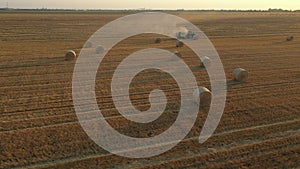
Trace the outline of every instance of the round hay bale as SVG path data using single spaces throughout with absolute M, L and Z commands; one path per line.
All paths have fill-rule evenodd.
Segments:
M 155 41 L 156 44 L 158 44 L 162 42 L 162 39 L 160 38 L 156 38 Z
M 210 106 L 211 102 L 212 95 L 210 91 L 207 88 L 203 87 L 199 87 L 199 88 L 195 90 L 194 94 L 195 102 L 201 107 L 203 107 Z
M 291 41 L 295 38 L 291 35 L 289 35 L 286 40 L 289 41 Z
M 96 53 L 99 54 L 103 53 L 105 51 L 103 46 L 99 45 L 96 47 Z
M 179 47 L 183 47 L 184 43 L 178 40 L 176 43 L 176 47 L 178 48 Z
M 233 73 L 234 79 L 235 80 L 239 82 L 246 82 L 248 78 L 248 72 L 244 69 L 240 68 L 236 68 L 238 69 L 235 69 Z
M 182 54 L 180 52 L 176 51 L 173 53 L 173 54 L 178 57 L 182 57 Z
M 211 61 L 209 57 L 205 56 L 203 58 L 202 56 L 201 63 L 201 67 L 205 67 L 206 66 L 204 65 L 209 66 L 211 65 Z
M 84 48 L 91 48 L 93 46 L 92 42 L 88 41 L 87 41 L 84 46 Z
M 77 56 L 75 51 L 71 50 L 67 51 L 67 52 L 65 56 L 65 60 L 67 61 L 76 60 L 76 58 Z

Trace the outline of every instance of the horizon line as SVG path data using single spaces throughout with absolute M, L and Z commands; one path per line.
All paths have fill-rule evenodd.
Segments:
M 105 11 L 300 11 L 300 9 L 291 9 L 277 8 L 259 9 L 225 9 L 227 8 L 221 9 L 179 9 L 164 9 L 138 8 L 125 8 L 121 9 L 105 8 L 85 8 L 87 9 L 81 8 L 82 9 L 78 8 L 43 8 L 45 7 L 39 8 L 14 8 L 0 7 L 0 9 L 15 10 L 55 10 L 82 11 Z

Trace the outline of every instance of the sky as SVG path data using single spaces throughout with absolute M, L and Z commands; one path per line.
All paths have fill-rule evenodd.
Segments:
M 0 7 L 6 7 L 7 1 L 10 8 L 43 8 L 66 9 L 139 9 L 143 8 L 150 9 L 245 9 L 264 9 L 275 8 L 290 9 L 294 10 L 296 9 L 300 9 L 300 0 L 0 0 Z

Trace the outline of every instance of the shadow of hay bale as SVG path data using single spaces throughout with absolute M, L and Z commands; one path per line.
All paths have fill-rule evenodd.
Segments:
M 194 72 L 195 71 L 206 70 L 205 67 L 195 66 L 191 66 L 190 69 L 192 69 L 190 70 Z
M 51 65 L 52 64 L 63 62 L 65 61 L 65 57 L 55 57 L 51 58 L 42 58 L 37 60 L 38 63 L 47 64 Z
M 285 41 L 281 41 L 277 42 L 271 43 L 273 45 L 278 45 L 285 44 L 287 42 Z
M 241 84 L 242 83 L 244 82 L 240 82 L 232 79 L 233 80 L 228 80 L 227 83 L 227 87 L 230 87 Z

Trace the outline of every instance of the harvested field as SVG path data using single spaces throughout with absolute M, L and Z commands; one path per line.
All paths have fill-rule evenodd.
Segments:
M 49 12 L 0 12 L 0 151 L 0 168 L 164 168 L 283 168 L 300 168 L 300 61 L 300 13 L 242 12 L 176 12 L 172 13 L 188 20 L 199 27 L 212 41 L 220 55 L 228 81 L 228 91 L 225 111 L 214 135 L 203 144 L 199 144 L 198 138 L 207 114 L 201 109 L 194 126 L 186 138 L 170 151 L 152 158 L 130 159 L 111 154 L 94 143 L 85 133 L 78 122 L 72 102 L 72 76 L 75 62 L 65 61 L 65 51 L 71 49 L 78 53 L 92 34 L 107 23 L 127 14 L 115 12 L 98 13 L 78 12 L 61 13 Z M 140 111 L 149 109 L 149 92 L 158 88 L 164 90 L 169 101 L 166 110 L 160 118 L 148 124 L 137 124 L 127 120 L 119 114 L 112 101 L 110 87 L 113 72 L 121 61 L 132 52 L 147 48 L 162 48 L 172 52 L 177 51 L 182 54 L 182 58 L 191 69 L 196 77 L 199 86 L 210 86 L 209 79 L 205 69 L 199 66 L 201 61 L 195 62 L 195 54 L 185 45 L 181 48 L 175 48 L 176 40 L 161 36 L 161 43 L 155 44 L 152 39 L 160 35 L 144 34 L 126 39 L 112 49 L 103 60 L 97 73 L 96 92 L 98 105 L 110 125 L 121 133 L 136 137 L 149 137 L 163 132 L 174 122 L 178 114 L 180 93 L 177 85 L 170 75 L 154 70 L 144 71 L 134 78 L 130 90 L 131 101 Z M 244 84 L 233 81 L 232 72 L 237 66 L 249 71 L 249 79 Z M 287 35 L 293 35 L 293 41 L 286 42 Z

